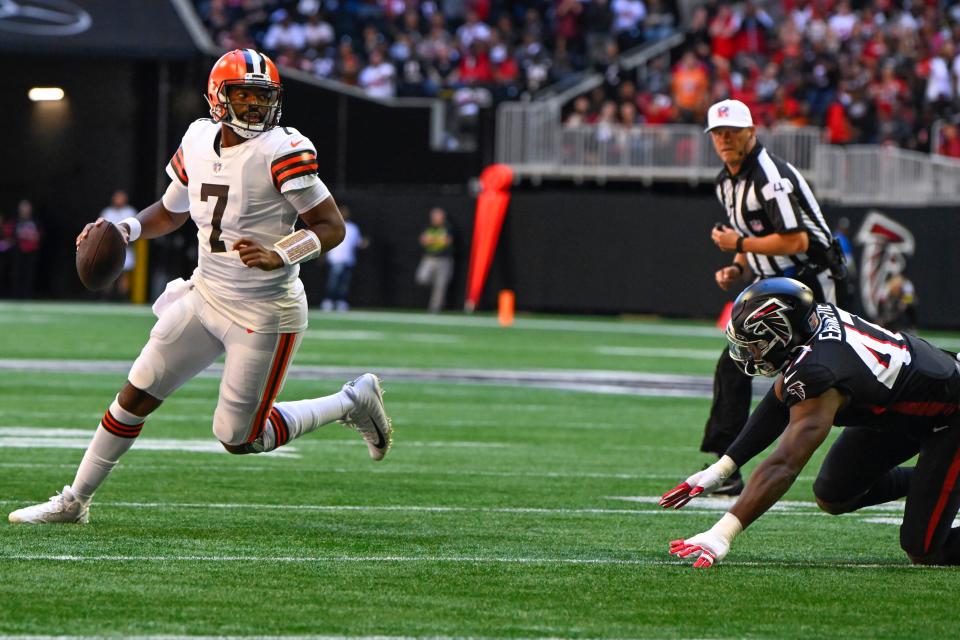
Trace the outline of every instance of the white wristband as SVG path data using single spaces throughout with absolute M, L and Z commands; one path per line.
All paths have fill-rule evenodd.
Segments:
M 725 479 L 729 477 L 737 470 L 738 466 L 732 458 L 724 454 L 713 466 L 714 466 L 723 479 Z
M 728 544 L 731 543 L 736 536 L 743 531 L 743 527 L 739 519 L 731 513 L 727 512 L 711 529 L 711 531 L 725 539 Z
M 274 248 L 286 265 L 298 264 L 318 257 L 322 250 L 320 241 L 314 232 L 306 229 L 300 229 L 276 242 Z
M 128 243 L 131 243 L 137 240 L 142 234 L 142 226 L 139 220 L 135 217 L 130 217 L 121 221 L 119 224 L 125 224 L 129 227 Z

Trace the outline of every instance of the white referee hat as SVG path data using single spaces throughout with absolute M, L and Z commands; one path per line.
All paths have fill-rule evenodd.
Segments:
M 703 133 L 706 133 L 717 127 L 726 127 L 745 128 L 754 126 L 751 113 L 747 105 L 738 100 L 728 99 L 716 103 L 709 108 L 707 120 L 707 126 Z

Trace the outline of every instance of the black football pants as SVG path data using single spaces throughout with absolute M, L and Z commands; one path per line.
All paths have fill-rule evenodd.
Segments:
M 896 473 L 896 467 L 919 453 L 919 457 L 906 489 L 906 505 L 900 533 L 900 545 L 910 556 L 935 558 L 938 564 L 960 564 L 960 531 L 951 532 L 952 523 L 960 507 L 960 426 L 956 420 L 954 426 L 917 438 L 897 433 L 889 433 L 861 427 L 846 427 L 829 451 L 814 484 L 814 492 L 818 500 L 833 504 L 849 503 L 864 495 L 891 473 Z M 887 496 L 891 499 L 903 496 Z

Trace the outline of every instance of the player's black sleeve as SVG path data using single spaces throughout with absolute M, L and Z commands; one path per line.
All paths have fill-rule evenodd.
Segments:
M 756 408 L 751 414 L 740 434 L 725 452 L 740 467 L 767 448 L 771 444 L 783 433 L 789 423 L 789 408 L 779 401 L 772 386 Z
M 811 398 L 818 397 L 831 388 L 839 386 L 839 381 L 833 370 L 821 364 L 805 364 L 792 372 L 788 371 L 784 378 L 782 392 L 783 402 L 788 409 L 799 402 Z

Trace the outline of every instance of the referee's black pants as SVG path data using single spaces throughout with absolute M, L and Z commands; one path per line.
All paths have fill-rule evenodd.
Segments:
M 722 455 L 733 442 L 742 430 L 749 416 L 752 394 L 752 377 L 744 374 L 729 355 L 728 348 L 724 348 L 715 370 L 713 389 L 713 400 L 700 449 L 702 452 Z M 811 288 L 817 301 L 823 301 L 825 296 L 821 285 L 816 274 L 796 276 L 796 279 Z

